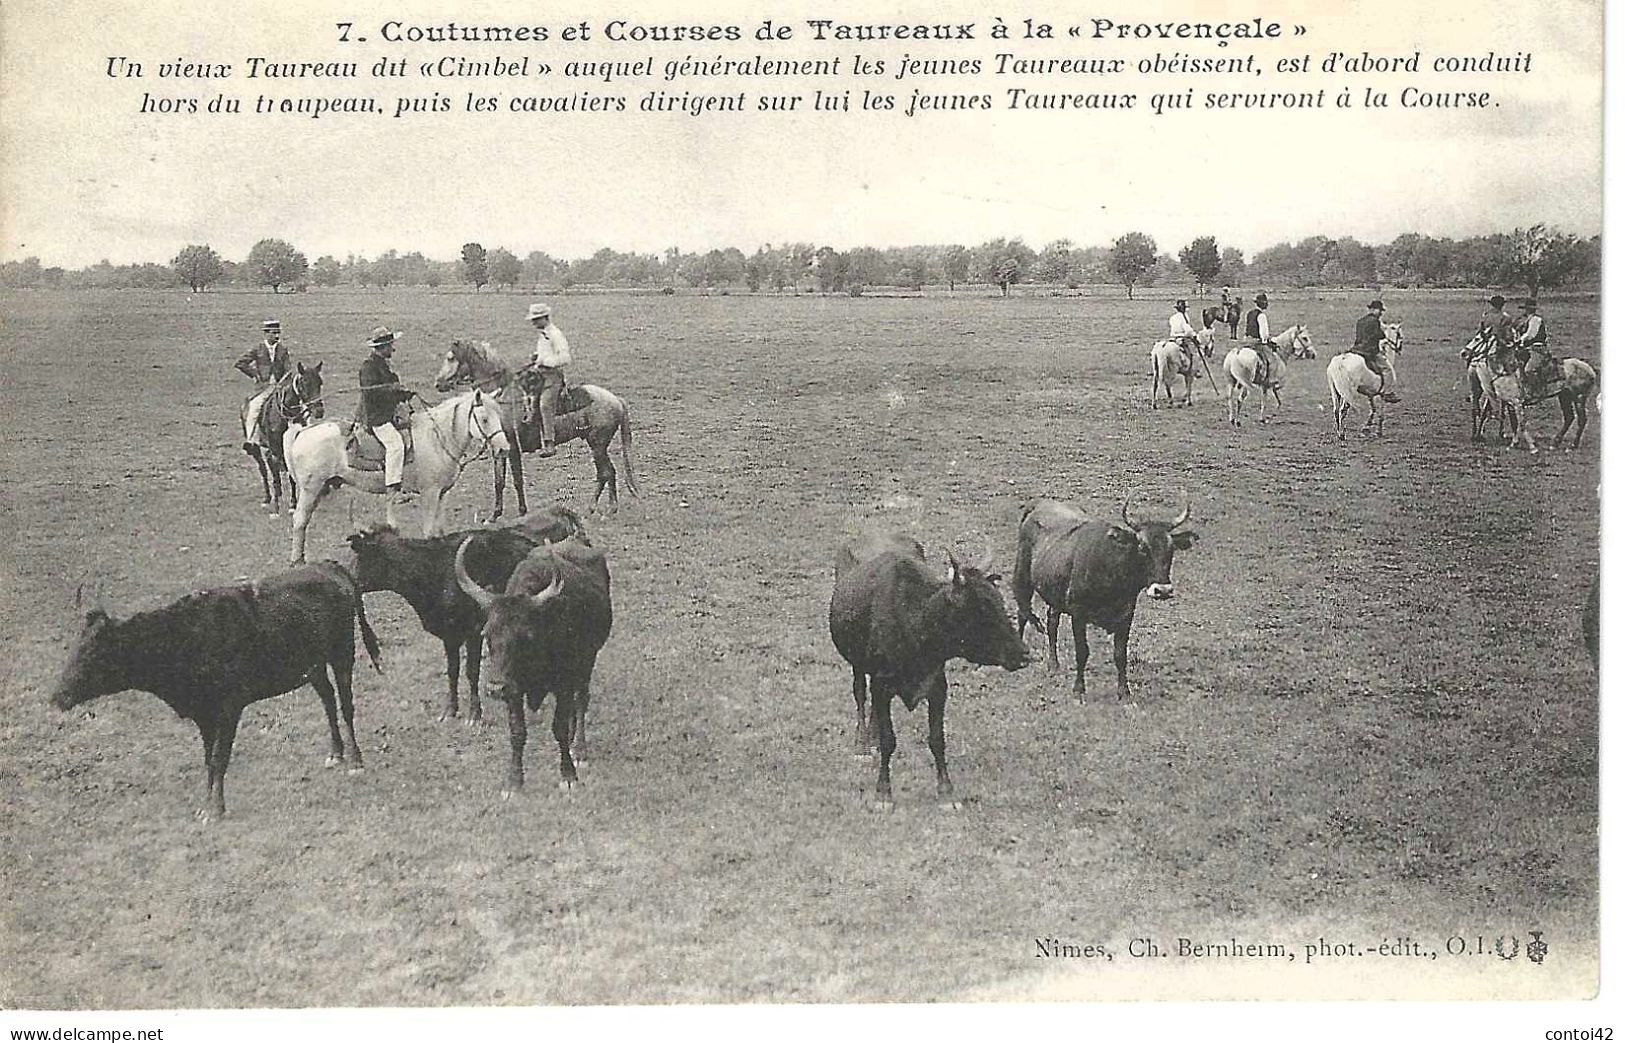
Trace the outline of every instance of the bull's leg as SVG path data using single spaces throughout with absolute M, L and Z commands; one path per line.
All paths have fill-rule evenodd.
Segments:
M 892 687 L 889 681 L 872 685 L 871 692 L 873 722 L 878 735 L 880 755 L 874 796 L 877 808 L 888 811 L 893 803 L 890 763 L 896 749 L 896 740 L 891 713 Z
M 947 686 L 944 673 L 939 669 L 927 694 L 928 706 L 928 745 L 934 759 L 937 778 L 937 793 L 939 802 L 952 807 L 959 806 L 953 799 L 953 787 L 947 767 L 944 725 L 945 708 L 947 699 Z
M 319 696 L 329 728 L 330 748 L 324 764 L 328 768 L 336 767 L 342 762 L 344 750 L 340 734 L 338 719 L 338 709 L 334 689 L 327 676 L 325 666 L 311 670 L 307 679 Z
M 556 693 L 552 730 L 559 752 L 560 776 L 559 788 L 567 792 L 580 784 L 571 750 L 573 726 L 575 715 L 575 693 L 567 689 L 563 689 Z
M 570 747 L 577 768 L 586 765 L 586 721 L 588 708 L 590 701 L 590 681 L 575 694 L 571 724 Z
M 527 735 L 527 727 L 524 694 L 516 689 L 507 689 L 502 693 L 508 708 L 510 735 L 510 761 L 506 780 L 502 793 L 503 799 L 507 799 L 522 789 L 524 781 L 523 756 Z
M 1048 638 L 1048 665 L 1051 670 L 1059 671 L 1058 652 L 1058 624 L 1061 613 L 1058 609 L 1049 608 L 1047 614 L 1046 630 Z
M 1130 695 L 1127 677 L 1129 627 L 1126 625 L 1113 633 L 1113 656 L 1117 674 L 1120 699 L 1125 702 L 1130 700 Z
M 209 806 L 202 816 L 205 820 L 225 817 L 224 782 L 241 714 L 241 708 L 227 707 L 221 710 L 214 738 L 210 769 L 209 794 Z
M 483 718 L 483 710 L 479 690 L 483 637 L 477 633 L 466 645 L 468 688 L 468 701 L 469 709 L 467 721 L 470 726 L 478 724 Z
M 852 691 L 856 710 L 853 755 L 860 758 L 870 757 L 873 747 L 873 738 L 868 708 L 867 680 L 865 673 L 854 666 L 852 672 Z
M 1085 671 L 1089 655 L 1087 636 L 1087 619 L 1081 614 L 1073 614 L 1072 619 L 1072 627 L 1075 646 L 1075 658 L 1076 672 L 1073 689 L 1079 703 L 1084 702 L 1085 688 Z
M 352 681 L 353 667 L 353 650 L 348 657 L 341 656 L 332 661 L 341 717 L 340 724 L 346 760 L 349 765 L 348 771 L 353 774 L 363 770 L 362 756 L 354 733 L 354 702 Z
M 447 696 L 439 719 L 443 721 L 459 717 L 459 699 L 458 688 L 460 677 L 460 658 L 463 650 L 460 638 L 444 638 L 443 643 L 448 683 Z
M 216 736 L 219 729 L 218 723 L 214 717 L 204 713 L 193 721 L 198 728 L 203 750 L 206 780 L 206 796 L 204 804 L 195 811 L 194 817 L 203 821 L 208 821 L 214 793 L 216 772 L 215 759 Z

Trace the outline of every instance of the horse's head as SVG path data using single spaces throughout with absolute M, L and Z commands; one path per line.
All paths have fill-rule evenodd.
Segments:
M 459 383 L 472 380 L 472 375 L 469 357 L 469 343 L 454 339 L 445 355 L 434 380 L 434 387 L 443 394 Z
M 324 416 L 325 410 L 322 399 L 322 378 L 321 374 L 322 362 L 318 361 L 313 366 L 306 366 L 303 362 L 297 363 L 292 379 L 293 394 L 299 404 L 302 417 L 290 417 L 290 419 L 318 420 Z
M 469 418 L 469 435 L 491 448 L 493 452 L 507 451 L 508 445 L 503 429 L 504 414 L 501 403 L 496 397 L 476 389 L 473 393 L 473 404 Z
M 1390 324 L 1383 324 L 1385 342 L 1397 357 L 1402 351 L 1402 325 L 1398 322 Z

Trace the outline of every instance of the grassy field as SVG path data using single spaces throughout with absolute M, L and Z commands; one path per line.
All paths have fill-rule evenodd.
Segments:
M 1389 294 L 1389 318 L 1405 322 L 1404 392 L 1381 442 L 1335 442 L 1323 366 L 1363 309 L 1354 295 L 1280 294 L 1274 321 L 1310 323 L 1323 355 L 1291 366 L 1279 420 L 1232 429 L 1205 381 L 1193 410 L 1150 411 L 1148 349 L 1166 314 L 1165 299 L 931 297 L 927 299 L 563 296 L 552 303 L 579 356 L 571 378 L 611 387 L 632 402 L 641 499 L 588 522 L 613 571 L 616 628 L 598 664 L 585 791 L 556 793 L 548 736 L 533 728 L 527 793 L 498 801 L 507 727 L 437 723 L 442 653 L 393 594 L 369 596 L 389 668 L 356 674 L 363 775 L 324 772 L 325 724 L 309 689 L 249 709 L 229 775 L 229 819 L 198 826 L 204 774 L 194 729 L 148 695 L 117 695 L 61 715 L 45 699 L 74 631 L 74 587 L 90 579 L 116 615 L 282 566 L 287 520 L 266 517 L 232 425 L 248 383 L 229 368 L 268 314 L 280 318 L 299 359 L 325 359 L 330 388 L 351 387 L 367 330 L 382 322 L 404 329 L 396 369 L 425 389 L 450 336 L 489 336 L 515 358 L 530 349 L 523 298 L 419 293 L 204 294 L 127 292 L 0 297 L 0 377 L 7 423 L 0 508 L 11 556 L 0 573 L 0 636 L 10 651 L 1 705 L 0 1006 L 73 1007 L 918 1000 L 964 997 L 1248 993 L 1583 994 L 1597 970 L 1597 679 L 1577 637 L 1579 609 L 1598 560 L 1598 449 L 1531 456 L 1469 443 L 1459 348 L 1481 309 L 1471 295 Z M 871 766 L 850 756 L 849 678 L 826 633 L 832 554 L 842 537 L 873 525 L 903 528 L 934 557 L 992 547 L 1008 574 L 1021 502 L 1048 495 L 1110 516 L 1131 489 L 1142 512 L 1174 511 L 1188 489 L 1201 542 L 1174 562 L 1175 600 L 1142 604 L 1129 655 L 1137 703 L 1114 701 L 1109 654 L 1091 662 L 1091 702 L 1074 703 L 1067 674 L 950 668 L 949 753 L 964 809 L 936 807 L 922 713 L 900 717 L 894 814 L 867 810 Z M 1132 961 L 1130 938 L 1376 943 L 1405 935 L 1440 953 L 1438 961 Z M 532 503 L 586 504 L 591 459 L 575 444 L 553 461 L 526 460 Z M 1445 955 L 1446 939 L 1528 935 L 1533 928 L 1553 947 L 1545 965 Z M 324 504 L 311 527 L 311 556 L 329 554 L 382 504 L 347 492 Z M 1561 347 L 1598 363 L 1595 301 L 1546 308 Z M 473 525 L 491 501 L 483 464 L 452 493 L 451 525 Z M 1034 959 L 1037 938 L 1106 945 L 1114 961 Z M 1558 425 L 1550 402 L 1532 410 L 1542 435 Z M 347 416 L 355 397 L 339 392 L 328 412 Z

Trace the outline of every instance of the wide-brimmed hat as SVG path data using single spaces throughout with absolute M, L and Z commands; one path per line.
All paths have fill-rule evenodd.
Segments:
M 368 342 L 370 347 L 378 347 L 393 343 L 400 335 L 390 330 L 386 326 L 375 327 Z
M 1496 295 L 1489 298 L 1488 303 L 1492 308 L 1500 308 L 1504 306 L 1506 302 L 1505 298 L 1500 295 Z
M 274 319 L 267 319 L 262 324 L 262 330 L 266 332 L 280 332 L 280 322 Z
M 1381 311 L 1386 309 L 1383 303 L 1380 299 L 1374 299 L 1368 303 L 1368 309 Z
M 1524 299 L 1521 305 L 1522 310 L 1529 311 L 1534 311 L 1538 306 L 1537 302 L 1534 298 Z
M 1268 297 L 1266 293 L 1261 292 L 1255 296 L 1254 303 L 1258 305 L 1266 305 L 1268 302 Z
M 533 321 L 539 318 L 550 317 L 551 313 L 551 309 L 548 304 L 541 302 L 535 302 L 530 305 L 527 314 L 527 321 Z

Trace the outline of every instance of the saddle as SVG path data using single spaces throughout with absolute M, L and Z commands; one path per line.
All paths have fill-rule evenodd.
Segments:
M 356 420 L 341 423 L 345 439 L 346 464 L 353 470 L 372 472 L 383 472 L 385 465 L 385 451 L 381 442 L 366 425 L 358 408 Z M 411 462 L 415 456 L 410 421 L 410 409 L 404 402 L 395 415 L 394 424 L 402 436 L 405 449 L 403 462 Z

